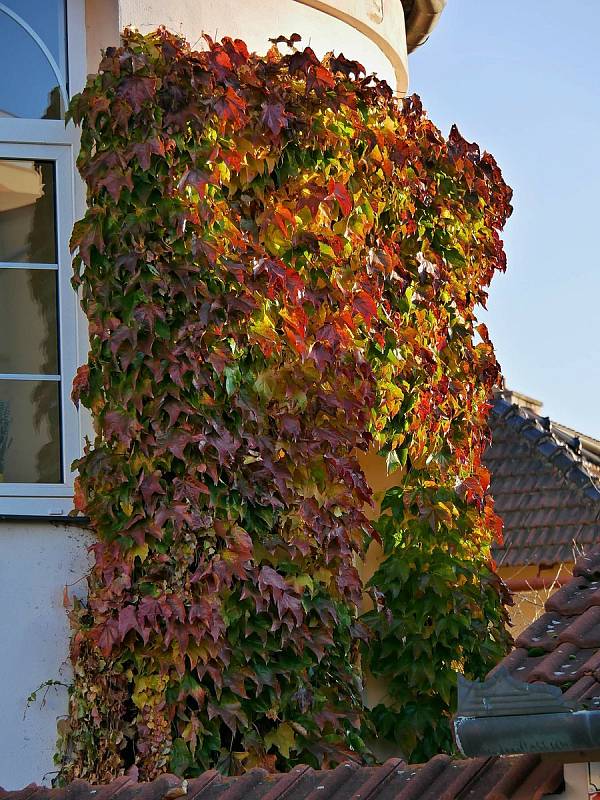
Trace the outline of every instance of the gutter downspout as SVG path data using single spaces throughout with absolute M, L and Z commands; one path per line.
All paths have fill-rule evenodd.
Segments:
M 412 8 L 406 20 L 406 36 L 408 53 L 410 53 L 426 42 L 431 32 L 436 25 L 443 11 L 446 4 L 446 0 L 414 0 Z
M 515 754 L 539 754 L 596 751 L 600 750 L 600 711 L 581 708 L 564 696 L 559 687 L 541 683 L 524 683 L 517 680 L 502 667 L 484 681 L 469 681 L 458 675 L 458 709 L 452 721 L 453 734 L 457 745 L 463 755 L 473 757 Z

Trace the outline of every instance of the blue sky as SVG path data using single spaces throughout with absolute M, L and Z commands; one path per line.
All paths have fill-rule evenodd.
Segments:
M 600 0 L 581 0 L 450 0 L 430 40 L 410 57 L 411 91 L 419 94 L 432 119 L 446 134 L 454 121 L 464 136 L 494 154 L 514 192 L 514 211 L 503 236 L 509 261 L 507 274 L 495 277 L 490 290 L 489 312 L 481 316 L 489 328 L 509 387 L 543 400 L 545 415 L 600 439 L 600 135 Z

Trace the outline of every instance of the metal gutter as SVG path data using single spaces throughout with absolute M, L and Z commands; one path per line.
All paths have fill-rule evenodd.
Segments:
M 408 52 L 410 53 L 426 42 L 431 32 L 437 24 L 446 4 L 446 0 L 413 0 L 413 3 L 404 2 L 405 7 L 410 7 L 406 16 L 406 39 Z
M 586 750 L 597 750 L 600 746 L 600 711 L 581 710 L 581 711 L 546 714 L 517 715 L 504 717 L 468 718 L 455 716 L 454 721 L 454 730 L 455 740 L 462 754 L 469 757 L 533 753 L 564 753 Z
M 503 668 L 482 682 L 466 680 L 463 676 L 458 676 L 458 710 L 453 719 L 453 731 L 456 744 L 463 755 L 471 757 L 517 754 L 530 754 L 569 753 L 600 749 L 600 711 L 581 708 L 564 696 L 559 687 L 541 683 L 528 684 L 517 680 Z

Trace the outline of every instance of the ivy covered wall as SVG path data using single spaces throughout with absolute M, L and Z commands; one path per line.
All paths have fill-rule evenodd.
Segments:
M 60 777 L 105 781 L 135 765 L 142 780 L 167 770 L 191 776 L 213 766 L 232 774 L 258 765 L 279 770 L 301 762 L 324 766 L 370 757 L 363 740 L 391 727 L 385 714 L 368 715 L 362 700 L 363 667 L 392 680 L 416 657 L 415 645 L 429 639 L 428 696 L 448 709 L 452 691 L 435 687 L 441 649 L 456 637 L 455 667 L 480 675 L 506 647 L 499 583 L 487 564 L 490 540 L 498 528 L 481 463 L 488 393 L 499 372 L 484 326 L 476 328 L 475 309 L 504 256 L 498 233 L 510 210 L 510 194 L 493 159 L 452 131 L 447 141 L 426 117 L 417 98 L 396 101 L 388 87 L 342 56 L 319 59 L 283 36 L 263 58 L 249 53 L 242 41 L 225 39 L 198 53 L 163 29 L 146 36 L 126 31 L 121 49 L 110 49 L 70 112 L 83 131 L 79 168 L 88 186 L 88 212 L 74 230 L 75 279 L 90 325 L 91 351 L 75 382 L 74 398 L 92 410 L 96 434 L 78 465 L 77 508 L 90 516 L 97 540 L 87 602 L 71 609 L 73 674 L 69 719 L 60 724 Z M 382 518 L 373 527 L 363 511 L 373 498 L 356 454 L 378 446 L 401 487 L 387 493 Z M 387 557 L 373 581 L 374 613 L 358 618 L 363 587 L 356 568 L 372 538 L 383 537 Z M 407 732 L 406 699 L 414 700 L 416 688 L 402 678 L 393 686 L 395 710 Z M 426 612 L 413 605 L 433 592 L 445 599 Z M 452 626 L 438 627 L 438 610 L 450 614 L 449 593 L 455 600 Z M 413 749 L 433 728 L 417 724 Z

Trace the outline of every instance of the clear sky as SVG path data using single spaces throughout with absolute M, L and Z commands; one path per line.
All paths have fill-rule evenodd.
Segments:
M 514 191 L 514 211 L 503 236 L 509 261 L 507 274 L 495 277 L 490 290 L 489 313 L 481 315 L 488 326 L 509 387 L 543 400 L 545 415 L 600 439 L 600 105 L 600 0 L 450 0 L 428 42 L 410 57 L 411 91 L 419 94 L 432 120 L 447 134 L 453 121 L 465 137 L 493 154 Z

